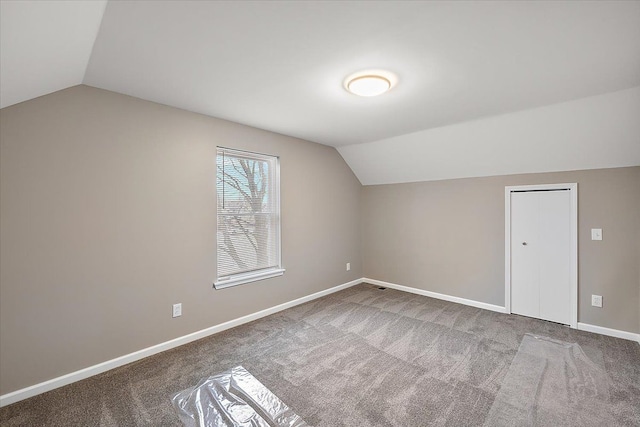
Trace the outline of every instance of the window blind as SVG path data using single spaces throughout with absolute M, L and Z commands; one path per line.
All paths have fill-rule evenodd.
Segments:
M 278 157 L 222 148 L 218 148 L 216 164 L 217 170 L 217 260 L 218 282 L 239 275 L 263 272 L 280 268 L 280 222 Z

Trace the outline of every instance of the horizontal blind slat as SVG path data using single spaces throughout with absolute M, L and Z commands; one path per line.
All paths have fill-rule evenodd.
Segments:
M 279 267 L 279 212 L 276 177 L 277 157 L 269 158 L 263 155 L 253 157 L 250 153 L 235 154 L 232 150 L 218 149 L 216 164 L 217 168 L 216 181 L 218 213 L 217 251 L 218 277 L 222 277 Z

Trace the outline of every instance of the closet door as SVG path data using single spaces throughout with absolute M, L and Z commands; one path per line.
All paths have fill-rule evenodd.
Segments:
M 511 309 L 514 313 L 570 325 L 571 311 L 571 196 L 568 190 L 513 192 L 511 196 Z

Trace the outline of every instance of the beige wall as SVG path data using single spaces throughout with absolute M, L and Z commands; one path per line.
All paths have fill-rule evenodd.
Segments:
M 79 86 L 0 110 L 0 234 L 0 395 L 183 335 L 362 277 L 359 225 L 361 185 L 335 149 L 89 87 Z M 282 253 L 285 276 L 222 290 L 211 288 L 216 275 L 215 150 L 217 144 L 281 156 Z M 171 304 L 183 303 L 183 317 L 171 319 Z M 345 262 L 351 262 L 352 270 L 346 273 Z
M 504 304 L 504 187 L 508 185 L 567 182 L 579 182 L 580 322 L 639 333 L 640 327 L 640 167 L 494 177 L 362 187 L 335 149 L 85 86 L 79 86 L 0 110 L 0 395 L 364 276 L 497 305 Z M 211 288 L 215 275 L 215 145 L 279 154 L 281 161 L 282 234 L 284 276 L 218 291 Z M 183 302 L 183 317 L 171 319 L 171 303 Z M 603 227 L 604 241 L 591 242 L 589 229 Z M 591 293 L 604 295 L 603 309 L 590 307 Z M 346 273 L 345 262 L 351 262 L 352 270 Z
M 578 182 L 579 217 L 579 322 L 633 332 L 640 331 L 640 167 L 568 172 L 502 176 L 363 187 L 362 222 L 364 273 L 366 277 L 497 305 L 504 306 L 504 186 L 515 185 Z M 590 241 L 590 228 L 603 228 L 603 242 Z M 590 307 L 591 293 L 604 296 L 603 308 Z

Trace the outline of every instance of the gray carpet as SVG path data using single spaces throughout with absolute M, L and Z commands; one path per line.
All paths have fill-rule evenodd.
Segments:
M 506 403 L 500 387 L 512 388 L 527 371 L 518 355 L 526 333 L 577 344 L 586 358 L 596 364 L 606 379 L 606 392 L 600 393 L 612 421 L 607 425 L 640 426 L 640 345 L 634 342 L 573 330 L 556 324 L 518 316 L 501 314 L 388 289 L 363 284 L 88 379 L 0 409 L 0 423 L 4 426 L 180 425 L 170 401 L 172 395 L 196 384 L 201 379 L 241 364 L 308 423 L 317 426 L 474 426 L 491 425 L 494 414 Z M 574 405 L 580 405 L 580 395 L 563 401 L 560 425 L 580 425 L 578 419 L 566 419 Z M 549 413 L 547 418 L 515 418 L 510 425 L 542 425 L 558 418 Z M 542 408 L 542 415 L 554 409 Z M 526 393 L 521 399 L 532 399 Z
M 587 427 L 613 426 L 618 424 L 620 417 L 611 401 L 609 392 L 611 385 L 602 360 L 592 360 L 587 356 L 579 345 L 537 336 L 526 334 L 496 397 L 488 417 L 484 420 L 486 426 L 539 425 L 557 426 L 576 425 Z

